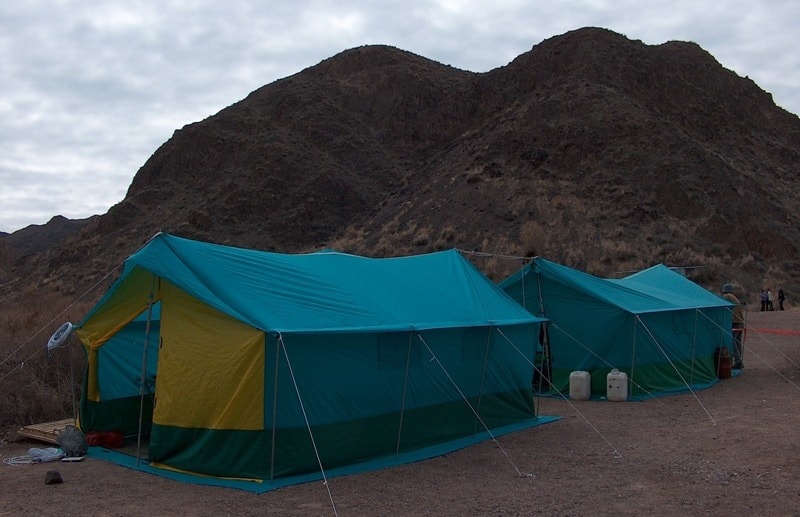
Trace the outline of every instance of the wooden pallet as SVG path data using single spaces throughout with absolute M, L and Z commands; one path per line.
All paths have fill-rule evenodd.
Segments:
M 19 436 L 29 438 L 48 443 L 57 444 L 57 433 L 63 430 L 66 425 L 76 425 L 75 419 L 71 418 L 62 420 L 26 426 L 17 431 Z

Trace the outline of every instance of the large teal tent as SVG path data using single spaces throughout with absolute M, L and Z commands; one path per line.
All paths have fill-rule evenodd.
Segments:
M 159 467 L 211 476 L 254 479 L 270 487 L 321 476 L 385 466 L 430 457 L 538 423 L 531 391 L 532 361 L 542 321 L 518 305 L 455 250 L 410 257 L 374 259 L 328 251 L 294 256 L 235 248 L 159 234 L 126 261 L 120 277 L 77 327 L 89 360 L 80 416 L 83 431 L 118 429 L 149 434 L 149 463 Z
M 607 375 L 615 367 L 628 375 L 629 397 L 638 398 L 707 387 L 717 381 L 716 354 L 717 347 L 731 348 L 731 304 L 662 264 L 622 279 L 603 279 L 541 258 L 537 258 L 499 284 L 503 289 L 535 315 L 548 318 L 548 348 L 546 356 L 552 388 L 565 394 L 569 390 L 569 375 L 574 371 L 588 371 L 591 376 L 591 393 L 595 396 L 605 396 Z

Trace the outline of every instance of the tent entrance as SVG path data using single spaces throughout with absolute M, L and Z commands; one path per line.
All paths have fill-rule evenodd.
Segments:
M 121 431 L 126 439 L 148 437 L 151 430 L 153 409 L 155 405 L 156 376 L 160 341 L 160 302 L 156 302 L 112 337 L 97 350 L 96 370 L 87 369 L 86 378 L 95 375 L 98 395 L 94 401 L 89 395 L 89 390 L 84 390 L 81 397 L 80 425 L 83 430 L 106 431 Z

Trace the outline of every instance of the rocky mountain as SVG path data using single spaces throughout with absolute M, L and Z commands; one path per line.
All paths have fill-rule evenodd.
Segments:
M 30 225 L 11 234 L 0 235 L 0 240 L 7 246 L 10 255 L 12 249 L 14 257 L 23 258 L 29 255 L 45 252 L 63 242 L 77 233 L 85 227 L 94 223 L 97 216 L 84 219 L 71 220 L 60 215 L 52 217 L 45 225 Z
M 0 282 L 9 292 L 18 281 L 73 294 L 103 277 L 159 230 L 226 244 L 295 253 L 328 247 L 371 256 L 413 254 L 454 247 L 468 251 L 482 269 L 496 280 L 521 266 L 521 257 L 537 255 L 606 277 L 656 264 L 690 267 L 696 281 L 713 288 L 731 280 L 749 293 L 766 284 L 800 292 L 800 198 L 796 165 L 800 160 L 800 118 L 776 106 L 770 96 L 751 80 L 726 69 L 697 44 L 677 41 L 651 46 L 604 29 L 585 28 L 545 40 L 506 65 L 484 73 L 467 72 L 388 46 L 368 46 L 350 49 L 294 75 L 265 86 L 209 118 L 177 130 L 138 171 L 124 199 L 105 214 L 58 234 L 49 248 L 28 254 L 16 234 L 0 236 L 0 264 L 6 264 Z M 39 232 L 64 221 L 54 220 Z

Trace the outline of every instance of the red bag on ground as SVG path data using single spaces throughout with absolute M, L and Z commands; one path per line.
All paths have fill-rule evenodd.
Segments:
M 121 431 L 117 430 L 110 431 L 91 431 L 85 434 L 87 444 L 91 446 L 98 446 L 111 449 L 121 447 L 124 443 L 124 437 Z

